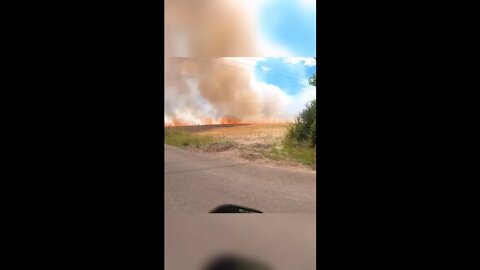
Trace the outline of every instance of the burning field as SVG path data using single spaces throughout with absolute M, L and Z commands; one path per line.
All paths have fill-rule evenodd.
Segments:
M 292 121 L 297 111 L 289 109 L 295 108 L 294 101 L 299 98 L 291 97 L 277 87 L 256 81 L 254 71 L 245 69 L 241 60 L 234 60 L 222 58 L 209 59 L 193 58 L 169 58 L 167 64 L 165 83 L 165 126 L 224 124 L 260 123 L 275 123 Z
M 291 124 L 308 103 L 316 98 L 316 87 L 308 82 L 316 71 L 316 58 L 311 54 L 294 54 L 286 43 L 272 36 L 282 26 L 264 21 L 265 14 L 275 22 L 296 10 L 307 13 L 298 13 L 298 19 L 293 17 L 287 22 L 298 23 L 299 29 L 310 27 L 311 23 L 300 19 L 309 16 L 314 19 L 310 6 L 286 6 L 271 13 L 272 9 L 266 1 L 211 0 L 207 6 L 202 1 L 186 0 L 166 0 L 165 5 L 165 34 L 164 67 L 165 71 L 164 92 L 164 110 L 165 143 L 182 147 L 195 151 L 213 152 L 228 158 L 239 158 L 260 162 L 279 162 L 314 166 L 315 158 L 313 150 L 291 145 L 284 140 Z M 312 29 L 309 36 L 315 36 Z M 299 55 L 313 57 L 293 57 Z
M 289 129 L 298 113 L 303 110 L 308 102 L 315 99 L 315 86 L 298 87 L 296 94 L 289 94 L 277 86 L 259 81 L 253 71 L 244 70 L 243 66 L 245 59 L 235 60 L 224 58 L 207 59 L 195 58 L 170 58 L 167 62 L 167 67 L 165 85 L 165 143 L 186 148 L 192 151 L 201 151 L 214 153 L 225 158 L 249 160 L 258 163 L 279 164 L 286 166 L 302 167 L 311 169 L 315 167 L 316 158 L 314 149 L 285 140 Z
M 234 58 L 230 57 L 210 58 L 197 57 L 193 58 L 172 57 L 165 60 L 165 104 L 164 121 L 165 127 L 176 126 L 226 124 L 258 124 L 285 123 L 292 122 L 309 101 L 315 99 L 316 93 L 316 88 L 308 83 L 309 76 L 304 65 L 289 64 L 293 61 L 304 61 L 305 65 L 313 65 L 315 60 L 308 58 L 290 58 L 286 59 L 260 58 Z M 277 70 L 288 69 L 283 71 L 272 71 Z

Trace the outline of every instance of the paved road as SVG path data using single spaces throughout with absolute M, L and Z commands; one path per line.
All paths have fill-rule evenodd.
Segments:
M 213 154 L 193 153 L 165 145 L 165 212 L 170 213 L 207 213 L 214 208 L 222 204 L 236 204 L 257 209 L 265 213 L 316 213 L 316 174 L 312 172 L 302 172 L 244 162 L 239 162 L 217 158 Z
M 165 270 L 205 270 L 202 266 L 210 260 L 226 253 L 240 258 L 251 259 L 259 263 L 267 265 L 276 270 L 311 270 L 316 269 L 316 214 L 265 214 L 261 215 L 223 214 L 214 215 L 204 214 L 188 214 L 166 213 L 165 218 Z

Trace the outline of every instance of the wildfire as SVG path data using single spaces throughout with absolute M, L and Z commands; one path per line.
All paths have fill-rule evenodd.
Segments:
M 168 127 L 173 126 L 171 127 L 180 126 L 189 126 L 193 124 L 185 122 L 178 120 L 180 119 L 173 119 L 169 121 L 164 123 L 164 127 Z
M 205 118 L 202 120 L 202 125 L 212 125 L 217 123 L 212 119 L 206 118 Z
M 218 119 L 205 118 L 199 121 L 194 122 L 190 122 L 182 121 L 178 119 L 173 119 L 164 123 L 164 127 L 192 126 L 199 125 L 228 125 L 251 124 L 269 124 L 288 123 L 292 122 L 282 119 L 268 119 L 244 120 L 233 117 L 224 116 Z
M 244 124 L 244 122 L 243 122 L 239 119 L 231 117 L 222 117 L 219 122 L 221 123 L 219 124 Z

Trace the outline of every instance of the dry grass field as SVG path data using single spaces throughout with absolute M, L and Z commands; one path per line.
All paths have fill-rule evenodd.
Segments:
M 305 150 L 282 143 L 286 135 L 291 124 L 285 123 L 276 123 L 274 124 L 234 124 L 212 125 L 187 126 L 171 127 L 166 128 L 165 139 L 166 143 L 183 147 L 192 151 L 197 151 L 214 152 L 218 156 L 235 159 L 239 158 L 256 162 L 261 163 L 275 164 L 285 166 L 303 167 L 309 169 L 315 169 L 314 154 L 313 150 Z
M 225 138 L 233 141 L 238 144 L 244 145 L 263 144 L 272 144 L 283 139 L 287 132 L 288 128 L 291 124 L 286 124 L 282 123 L 280 124 L 242 124 L 220 125 L 191 126 L 179 127 L 176 128 L 178 129 L 202 135 L 207 135 L 219 138 Z

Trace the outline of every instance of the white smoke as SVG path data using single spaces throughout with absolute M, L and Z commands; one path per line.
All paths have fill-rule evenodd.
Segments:
M 254 68 L 248 69 L 243 64 L 248 63 L 256 63 L 254 58 L 245 59 L 221 58 L 173 58 L 168 61 L 166 72 L 165 99 L 165 120 L 167 125 L 174 124 L 213 124 L 229 121 L 233 123 L 278 122 L 292 121 L 298 113 L 304 108 L 306 103 L 315 98 L 317 88 L 306 85 L 296 96 L 290 96 L 277 86 L 258 81 L 255 77 Z

